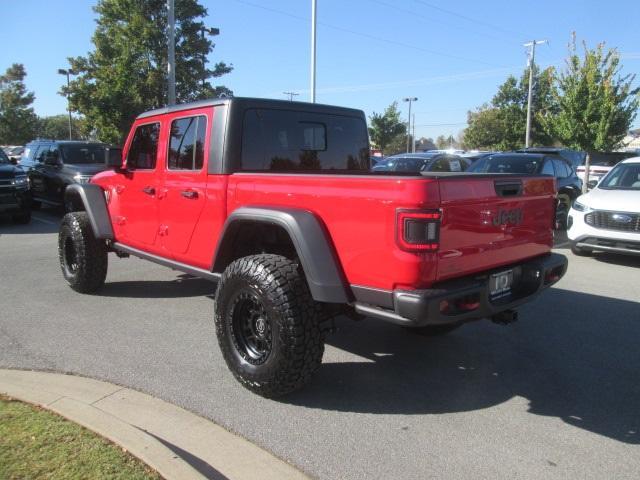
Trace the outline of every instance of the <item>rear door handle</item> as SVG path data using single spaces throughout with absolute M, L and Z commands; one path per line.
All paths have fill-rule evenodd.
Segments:
M 198 194 L 197 191 L 189 190 L 184 190 L 186 191 L 181 191 L 181 195 L 186 198 L 190 199 L 194 199 L 198 198 Z
M 142 190 L 143 193 L 150 195 L 155 195 L 155 188 L 151 186 L 145 186 Z

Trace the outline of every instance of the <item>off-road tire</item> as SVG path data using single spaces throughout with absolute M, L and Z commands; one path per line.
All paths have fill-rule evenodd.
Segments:
M 570 243 L 570 247 L 573 254 L 577 256 L 588 256 L 592 255 L 593 251 L 591 249 L 587 249 L 579 247 L 577 247 L 576 242 L 571 241 Z
M 58 246 L 59 259 L 62 272 L 65 279 L 74 290 L 81 293 L 92 293 L 98 290 L 104 284 L 107 272 L 108 262 L 108 255 L 106 246 L 104 242 L 95 238 L 88 216 L 86 212 L 73 212 L 65 215 L 62 220 L 59 233 Z
M 12 215 L 12 219 L 14 223 L 22 224 L 26 224 L 30 223 L 31 219 L 31 212 L 32 211 L 28 210 L 18 214 Z
M 429 325 L 421 327 L 409 327 L 405 328 L 412 333 L 423 336 L 441 336 L 447 334 L 461 326 L 461 324 L 448 324 L 446 325 Z
M 308 382 L 321 363 L 324 350 L 324 336 L 319 324 L 322 310 L 311 296 L 305 279 L 298 264 L 285 257 L 272 254 L 260 254 L 241 258 L 231 263 L 225 270 L 218 285 L 215 297 L 215 325 L 218 342 L 227 365 L 237 380 L 246 388 L 262 396 L 270 398 L 280 396 L 301 388 Z M 237 324 L 239 317 L 246 318 L 242 321 L 253 326 L 253 331 L 248 334 L 249 338 L 260 330 L 258 323 L 263 316 L 263 325 L 267 326 L 271 342 L 259 358 L 253 358 L 249 354 Z M 250 302 L 257 305 L 250 315 L 242 317 L 241 302 Z M 261 312 L 255 320 L 256 309 Z

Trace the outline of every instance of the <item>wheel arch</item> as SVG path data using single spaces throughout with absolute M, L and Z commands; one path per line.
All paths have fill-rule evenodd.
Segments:
M 348 303 L 350 295 L 340 263 L 334 249 L 329 235 L 321 221 L 311 212 L 306 210 L 291 208 L 256 206 L 258 207 L 241 207 L 230 214 L 225 223 L 214 255 L 212 271 L 221 273 L 230 263 L 241 256 L 237 254 L 239 246 L 243 240 L 242 228 L 251 225 L 265 225 L 281 230 L 287 235 L 303 269 L 312 297 L 317 301 L 332 303 Z
M 113 230 L 108 212 L 104 191 L 100 186 L 92 184 L 70 184 L 65 190 L 64 196 L 65 202 L 70 201 L 73 205 L 86 211 L 94 234 L 97 239 L 114 240 Z

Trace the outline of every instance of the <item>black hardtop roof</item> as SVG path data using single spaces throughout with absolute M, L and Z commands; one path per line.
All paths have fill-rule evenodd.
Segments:
M 141 113 L 137 118 L 138 119 L 180 111 L 209 106 L 226 105 L 243 108 L 265 108 L 287 110 L 295 110 L 320 113 L 337 114 L 352 116 L 362 116 L 365 114 L 361 110 L 344 107 L 313 103 L 273 99 L 244 97 L 232 97 L 228 98 L 216 98 L 197 101 L 160 108 Z

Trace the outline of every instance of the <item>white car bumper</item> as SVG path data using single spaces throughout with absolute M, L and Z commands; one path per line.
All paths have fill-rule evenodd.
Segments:
M 586 216 L 590 214 L 595 214 L 597 211 L 581 212 L 571 208 L 569 214 L 567 236 L 579 248 L 640 255 L 640 214 L 619 212 L 631 218 L 630 222 L 604 221 L 587 223 Z

